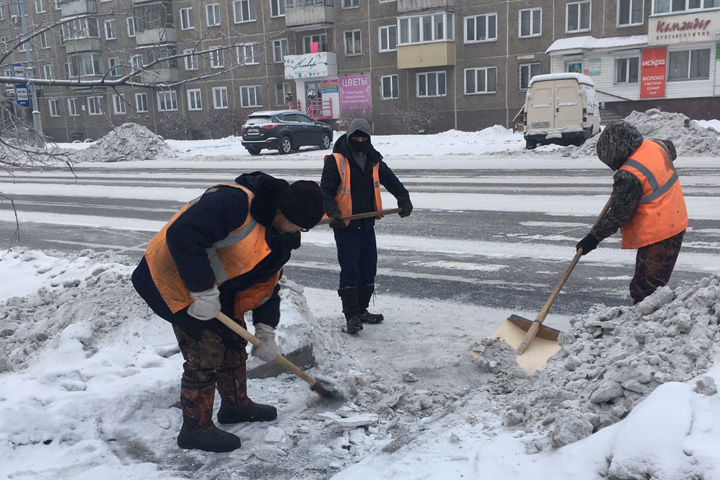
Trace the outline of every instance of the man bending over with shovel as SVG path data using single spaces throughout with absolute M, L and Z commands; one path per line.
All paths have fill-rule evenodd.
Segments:
M 374 280 L 377 269 L 377 250 L 374 228 L 375 218 L 356 219 L 348 222 L 340 219 L 351 215 L 382 211 L 380 185 L 384 186 L 396 198 L 401 217 L 408 217 L 413 209 L 408 192 L 371 143 L 370 126 L 364 118 L 356 118 L 350 124 L 346 134 L 341 136 L 334 145 L 333 154 L 325 157 L 321 181 L 325 209 L 328 217 L 333 219 L 330 224 L 334 231 L 338 259 L 341 269 L 338 293 L 341 299 L 343 312 L 346 319 L 346 333 L 356 334 L 363 329 L 363 323 L 377 324 L 383 321 L 383 315 L 369 313 L 367 309 L 374 290 Z
M 323 216 L 322 195 L 317 182 L 299 181 L 291 184 L 258 171 L 237 177 L 235 184 L 213 186 L 201 196 L 185 205 L 150 242 L 143 258 L 131 276 L 134 287 L 155 313 L 171 323 L 185 361 L 181 385 L 183 424 L 176 443 L 182 448 L 219 452 L 231 451 L 240 447 L 240 438 L 216 427 L 212 419 L 215 388 L 219 391 L 222 402 L 216 419 L 223 424 L 273 420 L 278 416 L 275 407 L 253 403 L 246 394 L 246 341 L 215 319 L 221 311 L 245 328 L 244 312 L 252 311 L 256 335 L 262 342 L 251 353 L 265 362 L 273 361 L 277 353 L 275 330 L 280 318 L 279 279 L 293 249 L 300 247 L 300 232 L 314 227 Z
M 681 247 L 683 236 L 688 225 L 687 211 L 681 186 L 673 165 L 677 155 L 673 143 L 668 140 L 644 139 L 638 130 L 627 122 L 620 121 L 607 126 L 600 135 L 597 144 L 597 153 L 600 160 L 615 171 L 613 191 L 608 212 L 577 245 L 584 255 L 597 247 L 598 243 L 621 229 L 623 249 L 638 249 L 634 276 L 630 284 L 630 294 L 636 305 L 656 290 L 668 283 Z

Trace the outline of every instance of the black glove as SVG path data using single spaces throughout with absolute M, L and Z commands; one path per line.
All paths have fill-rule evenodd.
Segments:
M 283 234 L 284 236 L 285 244 L 288 249 L 293 250 L 298 249 L 301 245 L 301 236 L 300 232 L 291 232 Z
M 342 214 L 337 206 L 331 206 L 326 213 L 328 217 L 334 219 L 328 224 L 332 228 L 346 228 L 347 224 L 344 221 L 340 220 L 342 218 Z
M 584 237 L 581 241 L 576 244 L 576 249 L 582 249 L 581 255 L 584 255 L 595 249 L 599 245 L 599 240 L 589 234 Z
M 398 206 L 401 210 L 398 215 L 403 218 L 409 216 L 413 210 L 413 206 L 411 202 L 409 197 L 398 198 L 397 202 Z

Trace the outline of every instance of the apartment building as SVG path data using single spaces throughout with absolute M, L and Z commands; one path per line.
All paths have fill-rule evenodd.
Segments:
M 115 126 L 133 120 L 168 138 L 209 138 L 237 133 L 243 121 L 252 111 L 285 108 L 289 104 L 333 123 L 354 115 L 367 115 L 377 133 L 456 129 L 473 131 L 497 124 L 512 127 L 522 106 L 530 78 L 536 74 L 569 71 L 585 72 L 595 81 L 598 96 L 607 111 L 623 112 L 654 107 L 684 112 L 697 118 L 715 118 L 720 110 L 720 49 L 720 0 L 218 0 L 211 3 L 189 0 L 29 0 L 23 5 L 28 33 L 51 27 L 7 55 L 0 66 L 2 76 L 11 76 L 13 65 L 22 64 L 31 77 L 86 80 L 118 79 L 133 73 L 132 81 L 152 83 L 157 87 L 38 87 L 38 98 L 45 134 L 59 141 L 100 137 Z M 0 8 L 0 47 L 6 52 L 24 39 L 19 0 L 4 0 Z M 26 116 L 28 109 L 17 106 L 12 85 L 5 85 L 5 109 Z

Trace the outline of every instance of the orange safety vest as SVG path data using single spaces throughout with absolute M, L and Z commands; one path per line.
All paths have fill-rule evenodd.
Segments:
M 244 223 L 207 250 L 208 261 L 215 275 L 215 283 L 220 286 L 226 281 L 249 272 L 262 260 L 272 252 L 265 239 L 265 228 L 256 221 L 252 216 L 248 215 Z M 169 227 L 191 206 L 202 200 L 202 195 L 183 206 L 149 243 L 145 256 L 153 281 L 163 299 L 171 311 L 175 313 L 189 306 L 193 300 L 178 271 L 174 260 L 168 248 L 166 235 Z M 248 212 L 254 195 L 250 190 L 243 186 L 235 184 L 219 185 L 208 189 L 205 194 L 220 188 L 229 187 L 244 190 L 248 197 Z
M 350 174 L 350 165 L 349 160 L 339 153 L 333 153 L 340 177 L 340 183 L 335 198 L 338 207 L 343 217 L 349 216 L 353 214 L 352 209 L 351 183 Z M 372 175 L 373 175 L 374 195 L 374 208 L 376 212 L 382 210 L 382 205 L 379 176 L 379 162 L 373 166 Z M 328 161 L 329 156 L 325 156 L 325 161 Z M 377 216 L 376 219 L 382 219 L 382 216 Z M 344 221 L 347 226 L 349 221 Z
M 239 317 L 246 312 L 254 310 L 271 298 L 275 288 L 282 274 L 283 269 L 281 268 L 273 276 L 263 283 L 254 285 L 247 289 L 236 293 L 234 301 L 234 316 Z
M 687 211 L 681 186 L 667 147 L 661 142 L 652 139 L 644 141 L 641 145 L 624 164 L 620 169 L 631 173 L 639 179 L 642 185 L 642 197 L 635 213 L 628 223 L 621 228 L 623 249 L 635 249 L 667 239 L 685 230 L 688 225 Z

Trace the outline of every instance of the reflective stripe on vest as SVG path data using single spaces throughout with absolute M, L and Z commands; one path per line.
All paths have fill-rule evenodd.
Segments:
M 349 160 L 339 153 L 333 153 L 340 177 L 340 181 L 335 198 L 337 205 L 343 217 L 353 215 L 352 202 L 351 179 L 351 170 Z M 382 205 L 379 176 L 379 163 L 374 165 L 372 170 L 374 195 L 374 211 L 382 210 Z M 376 219 L 382 219 L 382 216 L 377 216 Z M 347 226 L 350 221 L 345 221 Z
M 622 236 L 622 248 L 639 248 L 671 237 L 685 230 L 688 225 L 687 213 L 682 190 L 667 147 L 661 142 L 654 140 L 645 140 L 620 169 L 632 173 L 642 184 L 642 194 L 640 203 L 629 222 L 621 228 Z
M 229 279 L 242 275 L 250 271 L 271 252 L 265 240 L 265 228 L 259 224 L 248 214 L 244 223 L 206 251 L 209 263 L 215 276 L 215 284 L 220 285 Z M 190 305 L 193 300 L 178 271 L 174 260 L 168 249 L 166 236 L 168 228 L 186 211 L 201 200 L 202 196 L 187 203 L 149 243 L 145 256 L 153 281 L 166 304 L 172 312 L 176 313 Z M 254 195 L 248 188 L 235 184 L 215 186 L 207 190 L 203 195 L 225 187 L 242 189 L 248 196 L 248 212 Z

